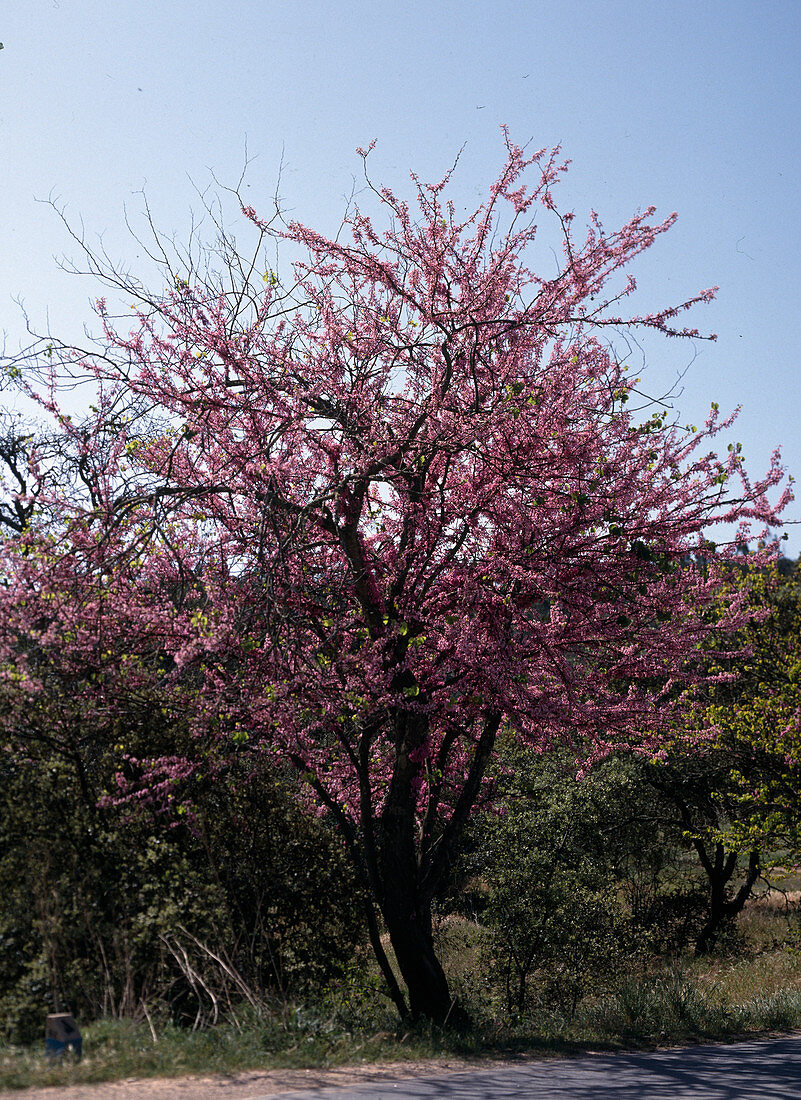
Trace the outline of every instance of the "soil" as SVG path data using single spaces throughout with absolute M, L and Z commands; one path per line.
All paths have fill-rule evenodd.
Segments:
M 411 1061 L 351 1066 L 329 1069 L 249 1071 L 230 1075 L 130 1079 L 92 1085 L 58 1086 L 9 1090 L 0 1090 L 0 1094 L 14 1100 L 245 1100 L 328 1086 L 346 1087 L 350 1085 L 422 1076 L 435 1073 L 457 1072 L 477 1064 L 457 1059 L 439 1059 L 419 1062 Z

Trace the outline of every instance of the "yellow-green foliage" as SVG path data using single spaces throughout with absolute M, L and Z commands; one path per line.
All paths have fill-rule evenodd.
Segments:
M 767 613 L 764 618 L 754 620 L 743 632 L 742 640 L 752 651 L 740 664 L 738 681 L 715 690 L 706 713 L 708 722 L 720 731 L 718 745 L 731 755 L 730 777 L 737 811 L 727 833 L 728 839 L 739 847 L 788 848 L 797 854 L 801 849 L 801 815 L 798 808 L 801 789 L 801 567 L 787 569 L 774 568 L 753 579 L 752 598 L 756 607 Z

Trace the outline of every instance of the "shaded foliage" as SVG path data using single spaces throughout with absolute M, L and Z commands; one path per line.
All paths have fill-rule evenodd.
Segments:
M 149 1013 L 194 1026 L 215 1022 L 223 1012 L 245 1001 L 285 1003 L 287 998 L 324 985 L 348 966 L 361 939 L 362 920 L 358 892 L 338 840 L 322 822 L 300 810 L 290 791 L 279 780 L 229 772 L 211 791 L 195 790 L 195 827 L 168 822 L 143 810 L 122 821 L 118 811 L 103 810 L 83 799 L 80 785 L 68 762 L 56 756 L 41 761 L 9 753 L 0 756 L 0 1014 L 6 1036 L 18 1039 L 40 1036 L 45 1011 L 70 1009 L 86 1020 L 103 1015 L 141 1017 Z
M 534 999 L 543 997 L 570 1016 L 587 993 L 610 987 L 622 967 L 638 966 L 653 955 L 679 953 L 696 935 L 705 911 L 705 886 L 676 814 L 666 802 L 656 799 L 644 778 L 648 763 L 635 757 L 613 757 L 597 765 L 584 779 L 577 779 L 574 755 L 562 752 L 531 758 L 510 750 L 502 757 L 506 770 L 499 799 L 500 812 L 481 815 L 472 826 L 468 848 L 458 869 L 461 889 L 449 902 L 476 916 L 490 931 L 494 974 L 504 990 L 507 1009 L 523 1015 Z

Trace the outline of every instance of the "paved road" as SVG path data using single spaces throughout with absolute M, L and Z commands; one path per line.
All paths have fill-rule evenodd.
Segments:
M 801 1100 L 801 1032 L 788 1036 L 737 1043 L 673 1049 L 651 1053 L 602 1053 L 561 1060 L 527 1061 L 472 1067 L 457 1063 L 428 1069 L 422 1064 L 374 1065 L 327 1070 L 255 1071 L 227 1076 L 132 1080 L 103 1084 L 0 1092 L 15 1100 L 429 1100 L 434 1097 L 443 1100 L 557 1100 Z
M 541 1100 L 677 1100 L 801 1100 L 801 1035 L 726 1045 L 713 1045 L 648 1053 L 589 1054 L 579 1058 L 418 1077 L 412 1079 L 366 1083 L 344 1088 L 327 1088 L 269 1094 L 271 1100 L 367 1100 L 505 1100 L 524 1097 Z M 268 1100 L 266 1095 L 251 1100 Z

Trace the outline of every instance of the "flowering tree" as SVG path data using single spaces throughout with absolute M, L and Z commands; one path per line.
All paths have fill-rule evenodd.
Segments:
M 764 479 L 752 485 L 735 450 L 720 462 L 706 447 L 722 426 L 715 408 L 701 432 L 671 425 L 662 406 L 646 420 L 626 404 L 637 390 L 604 334 L 639 327 L 678 337 L 698 334 L 673 327 L 677 314 L 713 292 L 660 312 L 624 319 L 618 304 L 635 289 L 620 273 L 674 221 L 654 222 L 651 208 L 609 234 L 594 215 L 583 239 L 555 205 L 556 153 L 526 154 L 507 139 L 508 161 L 481 208 L 460 222 L 444 194 L 449 180 L 417 188 L 418 215 L 386 188 L 372 192 L 391 222 L 386 233 L 356 209 L 336 240 L 244 207 L 261 240 L 303 251 L 290 281 L 243 258 L 223 239 L 221 275 L 167 265 L 170 288 L 155 297 L 113 271 L 105 276 L 139 300 L 131 332 L 98 303 L 106 335 L 101 351 L 81 354 L 48 341 L 48 382 L 38 393 L 89 459 L 102 426 L 108 425 L 92 501 L 62 500 L 47 530 L 5 548 L 7 623 L 15 613 L 19 629 L 3 655 L 19 677 L 19 636 L 80 662 L 94 652 L 110 671 L 102 701 L 87 687 L 85 704 L 111 706 L 130 677 L 151 676 L 188 718 L 204 753 L 149 761 L 147 774 L 166 791 L 214 754 L 247 753 L 292 764 L 311 803 L 333 818 L 369 892 L 368 921 L 373 945 L 398 1010 L 444 1022 L 454 1006 L 432 943 L 431 903 L 470 812 L 486 798 L 496 738 L 505 729 L 536 751 L 564 738 L 580 740 L 598 757 L 620 745 L 656 752 L 685 689 L 698 682 L 697 651 L 708 632 L 734 630 L 744 617 L 744 596 L 715 624 L 704 612 L 714 598 L 729 552 L 705 541 L 713 523 L 777 522 L 766 493 L 782 479 L 777 456 Z M 59 412 L 54 395 L 59 366 L 91 371 L 101 393 L 94 422 L 75 426 Z M 565 247 L 562 268 L 547 278 L 530 269 L 538 209 L 558 227 Z M 381 948 L 379 919 L 387 928 L 406 994 Z M 32 603 L 46 599 L 59 609 L 32 618 Z M 60 616 L 73 616 L 65 646 Z M 28 693 L 43 688 L 29 668 Z

